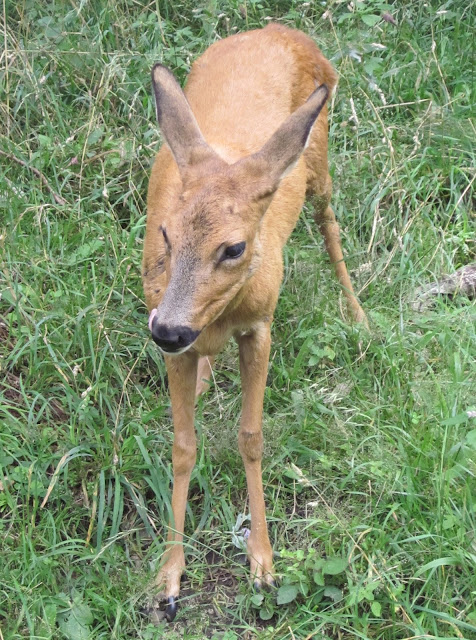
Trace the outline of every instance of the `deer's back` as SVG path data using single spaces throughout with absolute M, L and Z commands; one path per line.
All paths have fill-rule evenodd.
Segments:
M 330 90 L 336 85 L 336 76 L 332 67 L 312 40 L 301 32 L 276 24 L 272 24 L 263 29 L 235 35 L 212 45 L 193 65 L 186 87 L 185 92 L 206 140 L 213 146 L 224 147 L 232 160 L 258 150 L 285 119 L 291 113 L 306 101 L 318 84 L 325 83 Z

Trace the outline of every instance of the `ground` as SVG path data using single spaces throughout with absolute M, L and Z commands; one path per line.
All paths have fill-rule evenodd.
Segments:
M 415 290 L 475 260 L 474 45 L 475 4 L 461 0 L 389 2 L 210 1 L 198 7 L 193 1 L 45 3 L 21 0 L 4 3 L 2 58 L 0 228 L 0 638 L 222 639 L 476 638 L 476 508 L 475 341 L 474 304 L 463 296 L 437 300 L 422 312 L 414 307 Z M 147 182 L 151 163 L 160 143 L 149 79 L 152 63 L 162 60 L 183 82 L 193 60 L 218 37 L 266 24 L 270 18 L 301 29 L 314 37 L 339 72 L 340 82 L 330 110 L 330 164 L 334 187 L 333 205 L 342 227 L 347 264 L 370 323 L 370 334 L 349 325 L 343 314 L 342 298 L 307 205 L 285 252 L 285 277 L 275 319 L 264 423 L 265 442 L 264 483 L 280 590 L 255 594 L 248 581 L 239 546 L 248 511 L 244 471 L 237 449 L 240 391 L 236 348 L 232 343 L 217 361 L 214 384 L 197 406 L 198 453 L 186 521 L 187 570 L 179 613 L 174 624 L 154 626 L 145 614 L 163 545 L 170 498 L 172 428 L 163 361 L 149 336 L 140 279 Z

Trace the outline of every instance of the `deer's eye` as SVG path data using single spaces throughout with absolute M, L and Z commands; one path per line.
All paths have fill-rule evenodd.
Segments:
M 171 247 L 171 245 L 167 235 L 166 231 L 164 227 L 160 226 L 159 229 L 162 233 L 164 241 L 168 250 L 170 251 Z
M 239 258 L 244 252 L 247 243 L 243 241 L 234 245 L 228 246 L 224 251 L 221 260 L 231 260 Z

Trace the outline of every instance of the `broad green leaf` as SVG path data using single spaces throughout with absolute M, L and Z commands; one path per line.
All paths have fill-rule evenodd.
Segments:
M 264 595 L 259 593 L 252 595 L 251 600 L 252 604 L 257 607 L 260 607 L 263 601 L 264 597 Z
M 90 133 L 88 137 L 88 141 L 87 141 L 89 145 L 92 145 L 99 141 L 103 135 L 104 131 L 104 127 L 98 127 Z
M 343 595 L 342 590 L 332 585 L 328 585 L 324 590 L 324 596 L 331 598 L 334 602 L 338 602 L 343 599 Z
M 298 592 L 298 588 L 294 585 L 283 585 L 278 589 L 277 600 L 278 605 L 286 604 L 292 602 L 297 596 Z
M 476 625 L 476 610 L 474 610 L 467 614 L 467 621 L 474 625 Z
M 45 621 L 47 622 L 50 627 L 52 627 L 55 625 L 57 616 L 57 608 L 56 604 L 52 603 L 50 603 L 45 605 L 44 610 Z
M 468 421 L 469 417 L 467 413 L 465 412 L 464 412 L 457 415 L 447 419 L 444 420 L 440 423 L 444 426 L 452 426 L 460 424 Z
M 70 640 L 88 640 L 90 637 L 90 631 L 88 626 L 85 626 L 78 622 L 74 615 L 70 614 L 70 615 L 60 622 L 60 628 L 64 635 Z
M 83 602 L 81 593 L 77 593 L 73 598 L 73 603 L 71 611 L 61 614 L 61 618 L 59 623 L 61 630 L 69 640 L 86 640 L 90 638 L 90 629 L 89 625 L 94 622 L 94 617 L 89 606 Z
M 52 141 L 50 137 L 40 134 L 38 134 L 37 138 L 40 144 L 40 146 L 47 147 L 48 147 L 51 145 Z
M 89 606 L 83 602 L 75 603 L 73 607 L 72 614 L 80 624 L 84 625 L 88 625 L 93 623 L 94 617 Z
M 325 582 L 324 577 L 322 571 L 314 571 L 313 576 L 314 582 L 319 586 L 325 586 Z
M 448 530 L 454 527 L 460 521 L 454 515 L 450 515 L 443 519 L 443 521 L 442 526 L 444 530 Z
M 259 614 L 261 619 L 264 620 L 270 620 L 273 616 L 274 613 L 272 609 L 264 608 L 262 608 Z
M 467 433 L 466 436 L 466 441 L 469 446 L 476 449 L 476 429 L 473 429 Z
M 380 20 L 380 16 L 373 14 L 365 14 L 361 16 L 364 23 L 368 25 L 369 26 L 373 26 L 379 22 Z
M 364 68 L 366 72 L 370 75 L 373 75 L 376 70 L 381 66 L 382 58 L 373 57 L 368 60 L 368 61 L 364 63 Z
M 377 601 L 373 601 L 371 605 L 371 610 L 375 617 L 380 617 L 381 615 L 381 604 Z
M 337 575 L 344 572 L 347 567 L 348 563 L 346 559 L 337 557 L 332 557 L 325 560 L 322 570 L 324 574 L 331 575 Z
M 321 602 L 323 597 L 324 597 L 324 588 L 318 588 L 311 596 L 310 602 L 314 605 L 319 603 Z
M 345 13 L 341 15 L 338 20 L 338 24 L 342 24 L 341 23 L 354 17 L 354 14 L 352 13 Z

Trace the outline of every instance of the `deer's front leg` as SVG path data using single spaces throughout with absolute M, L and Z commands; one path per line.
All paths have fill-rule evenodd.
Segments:
M 257 587 L 264 583 L 273 584 L 272 550 L 268 537 L 262 481 L 261 461 L 263 448 L 262 423 L 263 402 L 267 375 L 270 347 L 270 323 L 262 323 L 253 333 L 239 338 L 240 365 L 242 385 L 242 415 L 238 439 L 240 452 L 245 466 L 249 496 L 251 517 L 251 532 L 247 542 L 247 553 L 250 561 L 251 573 Z
M 194 425 L 194 406 L 197 375 L 197 355 L 187 352 L 181 355 L 173 357 L 166 357 L 166 361 L 174 427 L 174 439 L 172 457 L 173 469 L 172 519 L 169 525 L 166 548 L 163 559 L 164 563 L 157 577 L 157 583 L 162 589 L 162 596 L 167 600 L 166 617 L 170 622 L 175 617 L 177 606 L 175 600 L 179 596 L 180 586 L 180 580 L 185 564 L 183 545 L 183 536 L 186 505 L 190 478 L 196 459 L 196 439 Z

